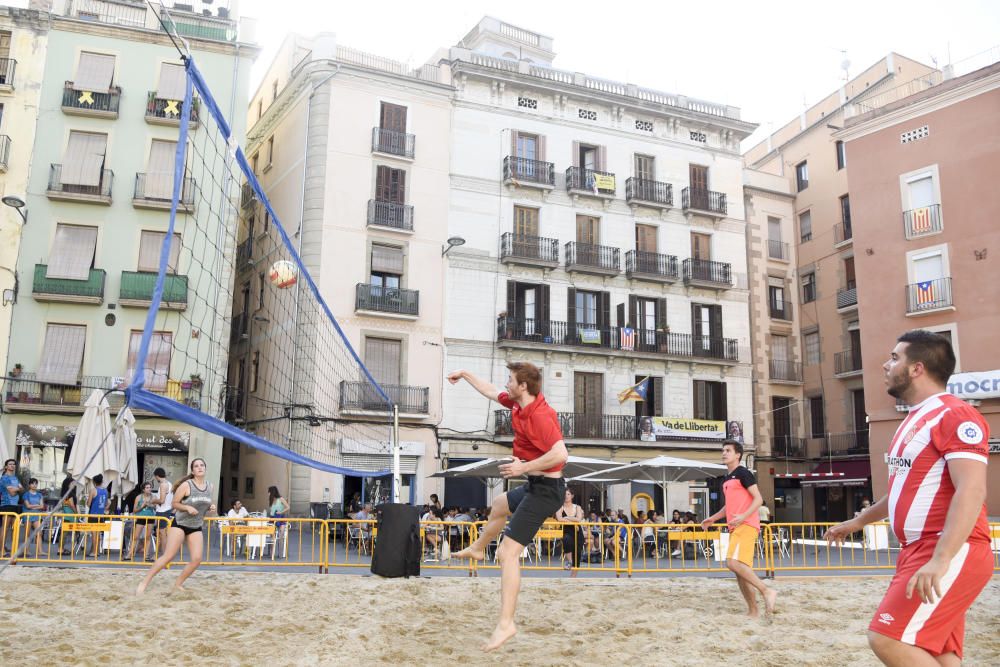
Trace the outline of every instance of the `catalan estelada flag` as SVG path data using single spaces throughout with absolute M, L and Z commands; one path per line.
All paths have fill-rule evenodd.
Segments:
M 924 281 L 916 284 L 916 299 L 917 305 L 932 305 L 936 300 L 936 292 L 933 281 Z
M 630 400 L 642 401 L 646 400 L 648 388 L 649 377 L 646 377 L 638 383 L 618 393 L 618 399 L 620 404 Z
M 931 213 L 930 207 L 924 207 L 912 210 L 912 228 L 914 233 L 923 233 L 931 231 L 932 226 Z

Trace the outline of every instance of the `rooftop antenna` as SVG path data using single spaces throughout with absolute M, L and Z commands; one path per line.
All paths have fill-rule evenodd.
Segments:
M 847 56 L 847 50 L 840 50 L 843 57 L 840 66 L 844 73 L 844 81 L 846 82 L 850 80 L 849 73 L 849 68 L 851 63 Z

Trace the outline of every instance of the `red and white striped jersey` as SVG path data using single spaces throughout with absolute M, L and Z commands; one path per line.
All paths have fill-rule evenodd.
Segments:
M 988 426 L 979 412 L 960 399 L 946 393 L 939 393 L 911 408 L 909 414 L 899 426 L 885 457 L 888 468 L 889 519 L 894 533 L 903 546 L 924 538 L 937 539 L 944 527 L 947 513 L 955 490 L 946 465 L 949 460 L 969 459 L 988 463 Z M 970 535 L 969 541 L 990 541 L 985 503 Z

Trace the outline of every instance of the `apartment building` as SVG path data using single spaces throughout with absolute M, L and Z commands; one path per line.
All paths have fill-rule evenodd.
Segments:
M 301 257 L 354 349 L 399 410 L 403 502 L 415 502 L 423 496 L 426 477 L 437 470 L 438 447 L 433 427 L 442 417 L 444 272 L 442 258 L 447 236 L 451 91 L 445 70 L 431 64 L 414 70 L 401 63 L 344 47 L 329 33 L 310 38 L 292 35 L 284 43 L 249 103 L 247 156 L 277 216 L 292 237 L 301 241 Z M 273 384 L 255 381 L 257 369 L 275 358 L 273 327 L 288 326 L 259 313 L 258 295 L 265 291 L 268 250 L 259 240 L 268 223 L 266 212 L 248 191 L 243 200 L 229 381 L 239 399 L 231 406 L 229 419 L 250 428 L 272 404 L 289 401 Z M 386 414 L 375 412 L 360 369 L 356 377 L 341 378 L 333 389 L 324 386 L 330 380 L 299 372 L 294 378 L 295 403 L 311 405 L 330 420 L 318 428 L 303 421 L 289 421 L 289 446 L 301 450 L 314 441 L 319 449 L 332 452 L 336 465 L 372 473 L 392 468 L 390 452 L 376 453 L 371 443 L 343 433 L 342 424 L 380 420 L 385 430 Z M 241 498 L 252 510 L 265 508 L 267 486 L 276 485 L 291 502 L 293 514 L 308 513 L 310 502 L 340 502 L 361 491 L 370 500 L 372 484 L 361 477 L 336 475 L 289 463 L 234 442 L 227 442 L 224 466 L 224 498 Z M 330 329 L 324 317 L 295 321 L 295 349 L 309 350 L 319 330 Z
M 488 17 L 441 57 L 450 68 L 455 90 L 448 232 L 467 241 L 447 254 L 446 367 L 464 368 L 503 386 L 507 361 L 528 360 L 543 368 L 545 396 L 558 413 L 571 452 L 628 462 L 664 453 L 716 461 L 727 428 L 754 445 L 746 241 L 740 143 L 756 126 L 741 119 L 737 108 L 555 68 L 552 38 Z M 448 466 L 510 453 L 512 435 L 508 411 L 495 409 L 467 386 L 446 386 L 440 435 Z M 671 490 L 670 506 L 707 511 L 710 489 L 689 490 L 686 484 Z M 446 503 L 481 505 L 488 500 L 484 487 L 442 485 Z M 620 404 L 616 394 L 648 377 L 646 401 Z M 597 486 L 576 489 L 580 502 L 600 504 Z M 631 493 L 625 484 L 614 506 L 628 507 Z
M 30 173 L 23 194 L 31 221 L 22 227 L 17 269 L 22 281 L 13 316 L 7 367 L 19 371 L 3 388 L 3 428 L 9 442 L 17 444 L 20 463 L 48 489 L 59 489 L 65 448 L 71 443 L 86 400 L 93 389 L 121 388 L 135 372 L 138 342 L 146 320 L 158 266 L 158 254 L 169 222 L 170 186 L 179 125 L 177 109 L 183 98 L 184 75 L 178 53 L 146 3 L 88 0 L 84 2 L 33 3 L 49 15 L 48 43 L 42 59 L 35 52 L 15 72 L 14 85 L 35 68 L 40 70 L 34 146 L 15 136 L 11 155 L 22 161 L 31 153 Z M 196 5 L 154 5 L 187 40 L 201 70 L 220 104 L 242 109 L 246 103 L 250 66 L 258 51 L 252 44 L 252 28 L 224 3 L 208 2 Z M 145 480 L 160 465 L 172 476 L 184 474 L 191 456 L 205 457 L 211 472 L 219 470 L 222 440 L 185 424 L 137 411 L 139 466 Z M 173 350 L 182 340 L 197 337 L 189 325 L 180 325 L 177 330 L 161 332 L 150 389 L 196 405 L 202 398 L 199 386 L 180 374 L 182 362 Z M 189 276 L 169 275 L 170 308 L 189 310 L 180 322 L 214 322 L 215 312 L 201 312 L 189 293 L 199 278 L 196 267 Z M 192 200 L 184 203 L 208 231 L 216 219 Z M 234 118 L 234 135 L 243 140 L 243 118 Z M 191 133 L 207 131 L 192 124 Z M 120 406 L 120 394 L 110 399 Z
M 0 6 L 0 197 L 5 205 L 0 208 L 0 292 L 3 296 L 0 311 L 0 359 L 6 360 L 10 333 L 11 314 L 21 288 L 22 274 L 18 274 L 16 264 L 22 230 L 28 216 L 26 197 L 30 160 L 38 112 L 39 97 L 49 29 L 49 15 L 45 12 Z M 4 368 L 3 376 L 17 376 L 22 370 L 12 366 Z
M 856 105 L 836 139 L 845 143 L 852 168 L 848 177 L 856 221 L 854 242 L 858 252 L 858 302 L 866 336 L 861 364 L 870 371 L 864 378 L 871 429 L 871 462 L 875 497 L 885 493 L 887 476 L 885 457 L 889 443 L 907 409 L 886 393 L 881 367 L 901 332 L 919 327 L 950 337 L 959 363 L 947 389 L 977 407 L 989 423 L 991 452 L 988 485 L 995 489 L 1000 482 L 995 454 L 1000 453 L 1000 352 L 993 337 L 1000 326 L 1000 282 L 996 278 L 1000 264 L 1000 202 L 995 191 L 995 175 L 1000 167 L 1000 63 L 929 86 L 909 84 L 887 90 L 876 99 Z M 1000 498 L 992 492 L 987 502 L 990 515 L 1000 515 Z

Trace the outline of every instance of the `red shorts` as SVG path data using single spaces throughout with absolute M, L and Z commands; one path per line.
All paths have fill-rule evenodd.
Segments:
M 911 599 L 906 599 L 906 587 L 913 574 L 930 560 L 937 544 L 936 540 L 923 539 L 904 548 L 899 555 L 896 571 L 889 588 L 869 626 L 869 630 L 923 649 L 936 656 L 952 652 L 962 657 L 965 617 L 966 612 L 989 581 L 993 572 L 993 556 L 990 544 L 986 542 L 966 543 L 952 560 L 940 586 L 942 595 L 935 603 L 922 603 L 915 591 Z

